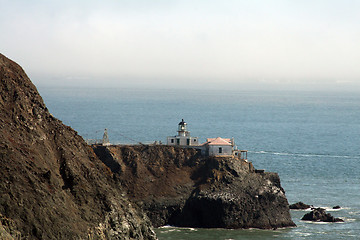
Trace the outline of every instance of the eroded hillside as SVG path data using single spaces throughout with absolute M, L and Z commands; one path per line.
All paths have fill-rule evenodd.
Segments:
M 66 126 L 50 114 L 33 84 L 19 65 L 0 54 L 0 165 L 1 169 L 0 180 L 0 214 L 4 220 L 0 230 L 7 232 L 17 238 L 34 239 L 150 239 L 156 238 L 147 217 L 138 209 L 132 206 L 122 192 L 121 188 L 113 179 L 113 174 L 97 157 L 92 150 L 74 130 Z M 6 226 L 5 222 L 11 222 L 11 227 Z

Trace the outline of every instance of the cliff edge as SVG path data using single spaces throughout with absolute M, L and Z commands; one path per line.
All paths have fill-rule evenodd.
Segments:
M 256 171 L 251 163 L 237 158 L 215 157 L 204 157 L 195 149 L 190 149 L 168 146 L 144 146 L 140 145 L 134 146 L 99 146 L 93 145 L 93 149 L 102 161 L 112 170 L 119 181 L 128 194 L 129 198 L 138 204 L 147 214 L 155 227 L 167 225 L 187 227 L 222 228 L 253 228 L 270 229 L 295 226 L 290 216 L 289 207 L 284 190 L 281 186 L 278 174 L 274 173 Z
M 0 54 L 0 166 L 1 170 L 0 179 L 0 236 L 8 238 L 12 236 L 17 239 L 156 239 L 149 220 L 140 210 L 131 204 L 122 192 L 118 183 L 114 181 L 112 172 L 97 158 L 93 151 L 73 129 L 64 125 L 50 114 L 33 84 L 19 65 Z

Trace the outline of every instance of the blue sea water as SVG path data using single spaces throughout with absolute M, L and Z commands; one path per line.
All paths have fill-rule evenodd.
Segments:
M 39 90 L 52 114 L 74 129 L 86 139 L 102 138 L 104 127 L 108 129 L 109 136 L 111 143 L 127 143 L 165 141 L 167 136 L 175 135 L 178 123 L 183 118 L 187 123 L 192 136 L 198 136 L 203 141 L 208 137 L 234 137 L 239 149 L 249 151 L 248 158 L 256 168 L 278 173 L 290 204 L 300 201 L 319 207 L 326 207 L 333 216 L 343 218 L 345 223 L 310 223 L 299 220 L 307 211 L 291 211 L 293 221 L 297 224 L 297 228 L 270 230 L 236 230 L 177 228 L 167 226 L 156 230 L 159 238 L 164 240 L 183 239 L 360 239 L 360 149 L 359 145 L 360 123 L 360 94 L 348 92 L 274 91 L 238 91 L 192 90 L 110 89 L 56 88 L 40 87 Z M 336 205 L 342 206 L 340 210 L 330 209 Z

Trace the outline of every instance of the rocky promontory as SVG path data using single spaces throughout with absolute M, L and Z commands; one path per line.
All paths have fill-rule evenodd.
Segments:
M 244 160 L 231 157 L 203 157 L 198 150 L 159 145 L 155 146 L 144 145 L 128 146 L 88 146 L 78 133 L 50 114 L 36 88 L 19 65 L 0 54 L 0 168 L 0 238 L 13 239 L 157 239 L 150 223 L 156 226 L 169 225 L 190 227 L 225 228 L 256 228 L 269 229 L 295 226 L 290 217 L 289 205 L 277 174 L 255 170 L 252 164 Z
M 119 183 L 115 180 L 112 172 L 97 157 L 92 150 L 74 130 L 66 126 L 50 114 L 33 84 L 19 65 L 0 54 L 0 166 L 1 170 L 0 179 L 0 237 L 7 239 L 69 239 L 157 239 L 149 221 L 146 215 L 126 198 Z
M 158 145 L 150 146 L 146 145 L 122 146 L 104 146 L 94 145 L 93 149 L 98 156 L 112 171 L 127 193 L 130 199 L 138 204 L 147 214 L 155 227 L 166 225 L 189 227 L 220 228 L 253 228 L 270 229 L 295 226 L 290 216 L 288 203 L 284 190 L 281 186 L 278 174 L 260 171 L 256 171 L 251 163 L 238 158 L 228 157 L 204 157 L 195 149 Z

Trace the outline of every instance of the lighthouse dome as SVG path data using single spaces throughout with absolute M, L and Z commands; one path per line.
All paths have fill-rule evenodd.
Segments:
M 187 132 L 187 124 L 184 120 L 183 118 L 182 120 L 178 125 L 178 129 L 179 135 L 184 135 L 184 137 L 186 133 L 184 132 Z
M 183 118 L 182 121 L 177 125 L 187 125 L 187 124 L 184 120 Z

